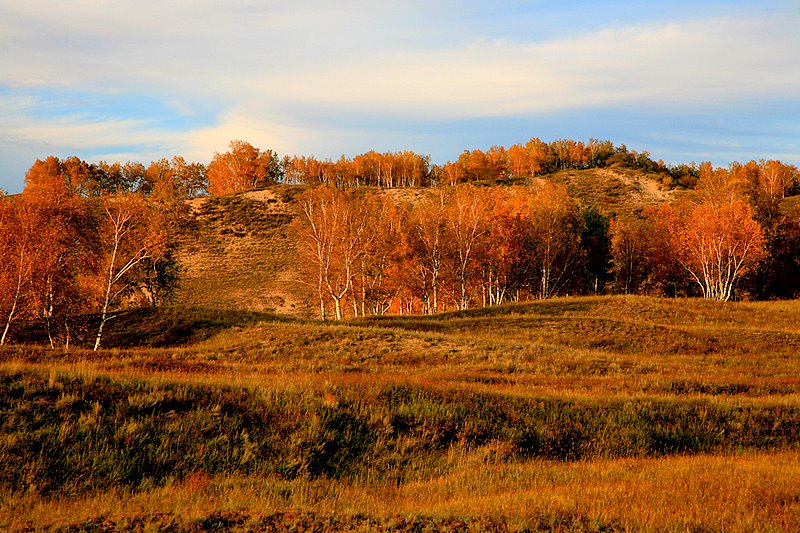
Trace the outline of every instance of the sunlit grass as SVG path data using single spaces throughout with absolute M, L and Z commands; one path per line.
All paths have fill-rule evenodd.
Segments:
M 800 519 L 800 456 L 797 452 L 613 460 L 571 463 L 532 461 L 505 463 L 486 462 L 486 450 L 454 455 L 450 474 L 407 481 L 398 485 L 370 479 L 347 482 L 325 479 L 294 479 L 194 475 L 158 488 L 134 494 L 114 490 L 76 499 L 60 498 L 49 500 L 20 496 L 2 502 L 18 518 L 5 524 L 10 527 L 55 527 L 84 522 L 98 515 L 121 521 L 146 514 L 189 524 L 219 511 L 237 511 L 252 523 L 271 513 L 310 512 L 321 517 L 328 515 L 348 516 L 369 515 L 388 522 L 396 516 L 465 517 L 493 517 L 513 530 L 523 530 L 550 520 L 556 525 L 582 518 L 583 525 L 604 524 L 611 530 L 660 531 L 715 530 L 738 532 L 761 531 L 793 531 Z

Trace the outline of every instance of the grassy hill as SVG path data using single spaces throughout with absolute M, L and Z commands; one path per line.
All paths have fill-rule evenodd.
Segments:
M 217 197 L 198 198 L 192 201 L 192 229 L 183 236 L 180 245 L 179 258 L 184 268 L 181 274 L 181 284 L 176 296 L 179 305 L 226 309 L 244 309 L 310 317 L 316 312 L 313 289 L 300 282 L 296 273 L 299 262 L 297 244 L 288 226 L 299 213 L 294 197 L 303 187 L 280 185 L 266 189 Z M 546 178 L 566 185 L 570 194 L 588 205 L 597 205 L 610 216 L 629 217 L 640 213 L 647 206 L 670 199 L 674 193 L 664 189 L 655 177 L 634 170 L 616 168 L 562 171 Z M 384 191 L 403 201 L 412 201 L 421 194 L 422 189 L 404 188 Z M 517 182 L 523 184 L 542 177 Z
M 183 268 L 176 302 L 184 305 L 211 308 L 269 311 L 302 316 L 311 314 L 312 292 L 299 281 L 296 272 L 298 261 L 297 244 L 287 227 L 298 214 L 292 198 L 301 188 L 281 185 L 262 190 L 217 197 L 206 197 L 193 200 L 191 204 L 192 212 L 191 229 L 180 239 L 179 258 Z
M 105 351 L 56 352 L 33 346 L 12 346 L 0 353 L 0 529 L 49 528 L 90 531 L 160 529 L 408 531 L 437 530 L 496 531 L 792 531 L 800 520 L 800 302 L 728 303 L 619 296 L 558 299 L 422 317 L 382 317 L 333 323 L 254 312 L 173 308 L 132 312 L 120 317 Z

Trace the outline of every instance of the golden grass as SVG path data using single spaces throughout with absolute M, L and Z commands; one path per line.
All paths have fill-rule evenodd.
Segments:
M 347 385 L 357 382 L 399 383 L 409 381 L 439 386 L 526 396 L 591 397 L 732 397 L 795 400 L 800 391 L 800 324 L 800 302 L 722 304 L 695 300 L 671 300 L 637 297 L 596 297 L 563 299 L 431 317 L 394 317 L 338 323 L 273 320 L 223 330 L 209 339 L 188 346 L 161 348 L 117 348 L 96 353 L 75 351 L 68 355 L 43 349 L 0 353 L 4 365 L 62 366 L 66 371 L 75 366 L 97 373 L 194 380 L 210 383 L 331 382 Z
M 675 457 L 564 463 L 541 461 L 506 463 L 486 462 L 490 450 L 482 449 L 452 457 L 453 471 L 445 476 L 415 480 L 397 485 L 363 480 L 349 483 L 324 479 L 265 479 L 235 476 L 210 477 L 198 475 L 138 494 L 111 491 L 77 499 L 46 500 L 32 497 L 16 497 L 2 504 L 15 518 L 5 525 L 11 529 L 61 527 L 101 516 L 116 522 L 134 516 L 168 514 L 187 524 L 217 511 L 242 511 L 254 520 L 260 515 L 290 511 L 349 516 L 363 514 L 381 518 L 420 515 L 436 517 L 467 516 L 490 516 L 501 519 L 513 530 L 522 530 L 546 516 L 575 515 L 625 531 L 673 531 L 704 530 L 738 532 L 765 531 L 794 531 L 800 520 L 800 452 L 714 456 Z

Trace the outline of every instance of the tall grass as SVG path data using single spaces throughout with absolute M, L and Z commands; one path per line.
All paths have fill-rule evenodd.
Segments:
M 482 449 L 469 453 L 453 454 L 450 473 L 398 483 L 361 479 L 352 481 L 302 477 L 291 479 L 235 474 L 212 476 L 197 474 L 137 493 L 114 489 L 74 498 L 43 498 L 30 495 L 18 495 L 1 499 L 0 526 L 16 529 L 72 528 L 86 531 L 151 529 L 188 531 L 231 528 L 243 530 L 380 531 L 660 531 L 726 531 L 730 532 L 795 531 L 800 519 L 800 498 L 796 479 L 800 478 L 800 455 L 796 452 L 725 455 L 674 456 L 655 459 L 621 459 L 571 463 L 536 461 L 486 462 Z
M 138 492 L 202 471 L 208 474 L 233 473 L 317 478 L 352 479 L 366 476 L 394 480 L 446 473 L 447 456 L 455 450 L 495 449 L 497 459 L 543 459 L 570 461 L 626 457 L 658 457 L 667 455 L 789 449 L 800 445 L 800 406 L 696 399 L 651 401 L 530 399 L 459 390 L 437 391 L 415 386 L 356 387 L 340 390 L 229 387 L 114 380 L 102 377 L 56 376 L 24 372 L 0 374 L 1 455 L 0 484 L 4 490 L 47 494 L 74 495 L 121 486 Z

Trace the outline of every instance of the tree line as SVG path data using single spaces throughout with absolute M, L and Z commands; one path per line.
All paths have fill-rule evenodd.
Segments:
M 261 150 L 247 142 L 236 140 L 231 142 L 227 151 L 215 154 L 208 164 L 188 161 L 180 156 L 154 161 L 147 165 L 133 161 L 88 163 L 74 156 L 61 160 L 52 156 L 37 162 L 30 172 L 61 172 L 67 174 L 78 195 L 89 196 L 127 192 L 137 192 L 147 196 L 162 188 L 170 188 L 172 193 L 184 197 L 226 194 L 260 188 L 279 183 L 312 185 L 325 184 L 338 187 L 375 186 L 385 188 L 408 187 L 424 187 L 472 182 L 497 182 L 520 177 L 541 176 L 566 169 L 586 169 L 617 165 L 657 174 L 666 185 L 692 187 L 700 174 L 698 165 L 667 166 L 661 161 L 653 161 L 647 152 L 638 153 L 606 141 L 591 140 L 587 143 L 570 140 L 558 140 L 548 143 L 535 137 L 524 144 L 516 144 L 508 148 L 495 146 L 487 150 L 466 150 L 454 161 L 439 165 L 432 163 L 430 156 L 409 151 L 383 152 L 371 151 L 351 157 L 341 156 L 338 160 L 320 159 L 310 156 L 282 156 L 270 149 Z
M 280 156 L 271 150 L 261 151 L 242 141 L 233 141 L 228 152 L 215 155 L 208 167 L 209 190 L 213 194 L 225 194 L 280 183 L 315 185 L 323 184 L 338 187 L 374 186 L 383 188 L 440 186 L 471 182 L 498 182 L 519 177 L 542 176 L 566 169 L 585 169 L 619 165 L 655 174 L 668 186 L 692 187 L 700 174 L 697 164 L 669 166 L 662 161 L 653 161 L 648 153 L 629 150 L 625 145 L 615 146 L 612 142 L 593 139 L 586 143 L 570 140 L 558 140 L 547 143 L 535 137 L 524 144 L 516 144 L 510 147 L 494 146 L 487 150 L 464 150 L 455 161 L 439 165 L 432 163 L 429 155 L 418 154 L 412 151 L 384 152 L 371 151 L 351 157 L 343 156 L 336 160 L 316 158 L 312 156 Z
M 640 219 L 612 220 L 596 206 L 584 205 L 569 196 L 564 186 L 540 179 L 528 186 L 487 187 L 468 183 L 424 189 L 413 201 L 399 201 L 386 189 L 340 188 L 325 184 L 308 189 L 298 198 L 303 212 L 296 225 L 306 265 L 305 282 L 316 288 L 321 318 L 391 313 L 420 314 L 563 295 L 612 293 L 699 296 L 720 300 L 746 296 L 754 298 L 797 297 L 800 274 L 800 229 L 797 219 L 781 213 L 780 203 L 787 191 L 796 185 L 797 169 L 772 160 L 714 169 L 709 163 L 699 166 L 697 187 L 675 203 L 649 208 Z

